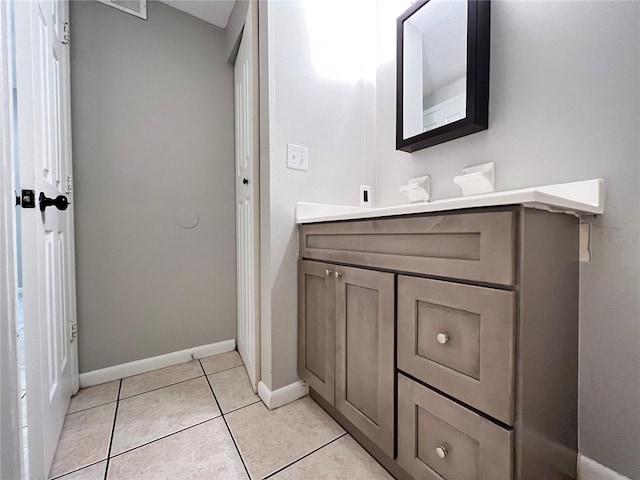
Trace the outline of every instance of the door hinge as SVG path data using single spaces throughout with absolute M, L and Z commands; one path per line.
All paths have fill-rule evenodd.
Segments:
M 68 175 L 67 178 L 67 182 L 66 193 L 72 193 L 73 189 L 73 179 L 72 175 Z
M 62 37 L 61 42 L 64 44 L 69 44 L 70 42 L 70 27 L 69 22 L 63 22 L 62 25 Z
M 70 328 L 69 338 L 70 342 L 74 342 L 77 337 L 77 323 L 74 322 L 69 324 Z

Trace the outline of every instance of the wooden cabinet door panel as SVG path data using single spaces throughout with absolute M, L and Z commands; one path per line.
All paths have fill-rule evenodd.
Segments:
M 298 327 L 298 373 L 311 387 L 333 405 L 334 401 L 334 363 L 335 359 L 334 340 L 334 287 L 333 266 L 323 263 L 307 261 L 299 261 L 299 304 Z
M 338 274 L 335 287 L 336 341 L 336 376 L 335 405 L 338 410 L 393 459 L 394 451 L 394 321 L 395 303 L 393 274 L 346 267 L 335 267 Z

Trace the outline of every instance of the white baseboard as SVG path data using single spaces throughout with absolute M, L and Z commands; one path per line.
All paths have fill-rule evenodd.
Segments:
M 234 339 L 224 341 L 183 350 L 114 366 L 79 374 L 80 387 L 83 388 L 108 382 L 166 367 L 175 365 L 189 361 L 193 359 L 197 359 L 228 352 L 234 350 L 236 345 Z
M 261 380 L 258 385 L 258 395 L 266 406 L 271 410 L 278 408 L 305 396 L 310 392 L 308 386 L 304 381 L 300 380 L 291 384 L 273 391 L 271 391 Z
M 610 469 L 583 455 L 579 455 L 578 460 L 578 480 L 630 480 L 629 478 L 618 473 Z

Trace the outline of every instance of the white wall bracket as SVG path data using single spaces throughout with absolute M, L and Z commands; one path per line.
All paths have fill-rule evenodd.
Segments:
M 454 177 L 453 181 L 462 189 L 463 196 L 495 192 L 495 165 L 493 161 L 488 163 L 482 164 L 465 168 L 462 175 Z
M 411 203 L 418 202 L 426 202 L 430 201 L 431 190 L 430 187 L 430 175 L 425 175 L 423 176 L 410 179 L 408 184 L 400 187 L 399 190 L 407 195 Z

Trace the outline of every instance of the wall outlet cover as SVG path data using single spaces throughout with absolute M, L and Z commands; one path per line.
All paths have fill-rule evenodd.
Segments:
M 309 159 L 309 151 L 308 147 L 292 144 L 287 144 L 287 167 L 293 169 L 308 171 L 309 167 L 308 163 Z
M 360 204 L 361 206 L 370 207 L 372 204 L 372 195 L 371 186 L 364 185 L 360 185 Z

